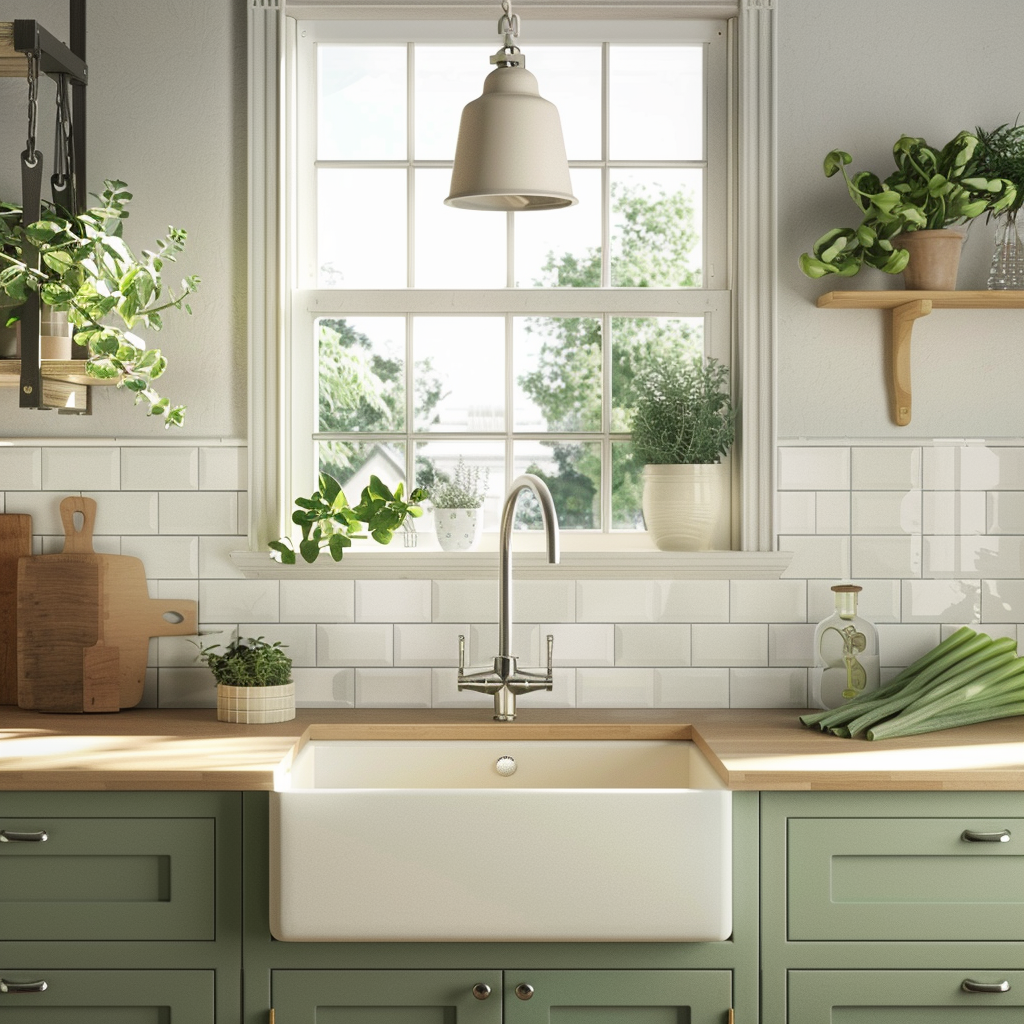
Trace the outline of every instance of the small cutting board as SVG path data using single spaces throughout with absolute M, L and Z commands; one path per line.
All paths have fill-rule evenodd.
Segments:
M 82 705 L 68 710 L 113 710 L 135 706 L 142 699 L 150 637 L 170 635 L 194 635 L 197 631 L 197 605 L 190 600 L 159 600 L 150 598 L 143 563 L 135 557 L 94 553 L 92 541 L 97 505 L 93 499 L 72 496 L 61 501 L 60 512 L 66 536 L 62 554 L 21 558 L 18 571 L 19 645 L 18 704 L 40 710 L 59 710 L 47 705 L 54 690 L 60 695 L 60 702 L 69 703 L 68 685 L 62 680 L 71 680 L 70 703 Z M 85 694 L 78 700 L 78 688 Z
M 0 705 L 17 703 L 17 575 L 18 561 L 21 557 L 31 555 L 31 516 L 26 514 L 0 514 Z

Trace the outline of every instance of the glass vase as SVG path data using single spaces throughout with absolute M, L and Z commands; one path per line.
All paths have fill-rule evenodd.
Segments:
M 987 286 L 988 290 L 1024 290 L 1024 247 L 1014 217 L 1007 217 L 1000 220 L 996 231 L 994 251 Z

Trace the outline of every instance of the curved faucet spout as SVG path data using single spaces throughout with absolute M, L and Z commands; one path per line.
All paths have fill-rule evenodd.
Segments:
M 499 647 L 499 657 L 507 659 L 509 655 L 512 613 L 511 602 L 511 551 L 513 526 L 518 498 L 525 489 L 532 491 L 540 504 L 545 534 L 548 563 L 556 565 L 559 561 L 559 531 L 556 512 L 551 494 L 546 484 L 535 474 L 524 474 L 514 479 L 504 504 L 500 528 L 500 549 L 499 570 L 500 574 Z

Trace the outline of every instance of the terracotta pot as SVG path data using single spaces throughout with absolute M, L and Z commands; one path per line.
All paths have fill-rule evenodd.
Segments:
M 275 686 L 249 687 L 217 684 L 217 717 L 219 721 L 252 724 L 282 722 L 295 719 L 295 705 L 294 682 Z
M 905 288 L 909 290 L 923 290 L 948 291 L 955 290 L 959 262 L 964 236 L 961 232 L 949 229 L 934 229 L 902 233 L 892 240 L 896 248 L 907 249 L 910 253 L 910 260 L 903 273 Z
M 645 524 L 659 550 L 681 551 L 730 550 L 731 532 L 730 472 L 725 464 L 704 465 L 646 465 L 643 472 L 644 483 L 642 504 Z

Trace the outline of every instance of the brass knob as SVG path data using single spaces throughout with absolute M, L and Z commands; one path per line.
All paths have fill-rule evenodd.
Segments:
M 472 993 L 477 1000 L 486 1000 L 492 992 L 490 986 L 484 983 L 479 983 L 472 988 Z
M 533 986 L 527 983 L 520 983 L 515 989 L 515 993 L 518 998 L 525 1001 L 531 999 L 534 994 L 534 990 Z

